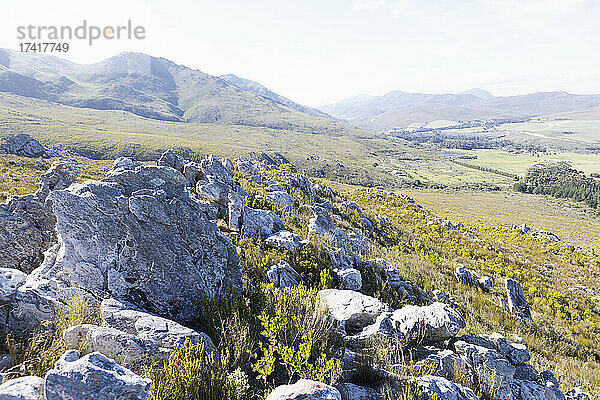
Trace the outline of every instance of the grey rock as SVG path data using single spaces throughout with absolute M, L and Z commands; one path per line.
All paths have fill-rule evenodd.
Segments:
M 44 379 L 36 376 L 28 376 L 9 380 L 0 385 L 0 399 L 5 400 L 44 400 Z
M 254 209 L 246 206 L 244 206 L 242 216 L 243 223 L 241 233 L 243 236 L 250 237 L 268 237 L 286 228 L 278 216 L 272 212 L 267 210 Z
M 285 289 L 283 288 L 288 288 L 295 287 L 303 283 L 302 277 L 286 262 L 282 260 L 278 264 L 272 265 L 267 273 L 269 280 L 273 283 L 275 287 Z
M 244 198 L 239 194 L 231 191 L 228 195 L 229 202 L 228 203 L 228 221 L 229 229 L 236 232 L 240 232 L 242 225 L 242 214 L 244 207 Z
M 131 334 L 113 328 L 88 324 L 84 324 L 71 327 L 63 331 L 63 338 L 67 349 L 74 349 L 82 351 L 84 353 L 99 352 L 111 358 L 118 360 L 121 364 L 129 366 L 137 370 L 145 364 L 150 364 L 154 362 L 163 360 L 168 357 L 168 351 L 163 351 L 155 344 L 149 340 L 141 339 Z
M 479 400 L 478 398 L 472 390 L 459 384 L 447 380 L 447 379 L 437 376 L 427 375 L 422 377 L 418 378 L 418 384 L 422 394 L 422 399 L 433 400 Z
M 458 266 L 455 270 L 454 274 L 458 282 L 472 286 L 476 286 L 480 278 L 478 274 L 471 270 L 470 270 L 463 266 Z
M 51 167 L 40 179 L 39 189 L 36 193 L 22 196 L 11 196 L 6 203 L 0 204 L 0 268 L 15 268 L 27 273 L 38 267 L 43 259 L 43 252 L 56 243 L 57 239 L 55 229 L 56 219 L 50 208 L 50 204 L 45 202 L 50 191 L 63 189 L 72 184 L 77 176 L 77 169 L 73 164 L 63 161 L 57 161 Z
M 534 237 L 538 239 L 544 239 L 553 242 L 558 242 L 561 240 L 557 235 L 553 233 L 548 231 L 538 230 L 539 231 L 534 231 L 529 233 Z
M 385 312 L 392 311 L 391 308 L 379 300 L 351 290 L 325 289 L 318 292 L 319 298 L 323 301 L 327 308 L 329 313 L 338 324 L 344 333 L 351 334 L 360 332 L 367 326 L 373 324 L 379 315 Z
M 336 269 L 335 272 L 342 289 L 346 289 L 350 290 L 359 291 L 362 287 L 362 277 L 360 271 L 354 268 L 346 268 L 344 269 Z
M 536 369 L 532 365 L 528 364 L 520 364 L 516 366 L 514 377 L 515 379 L 529 381 L 537 381 L 540 377 L 540 375 Z
M 512 385 L 512 398 L 516 400 L 530 400 L 534 399 L 539 400 L 564 400 L 565 398 L 564 394 L 557 389 L 540 385 L 540 384 L 530 381 L 518 380 L 516 379 Z
M 453 307 L 456 307 L 456 303 L 454 299 L 449 296 L 444 292 L 440 290 L 436 289 L 432 291 L 435 300 L 442 303 L 447 304 Z
M 244 175 L 248 176 L 257 174 L 260 172 L 259 167 L 255 166 L 253 162 L 243 157 L 237 159 L 237 164 L 239 172 Z
M 16 134 L 5 139 L 5 143 L 1 146 L 4 153 L 27 157 L 50 157 L 47 151 L 38 141 L 27 134 Z
M 18 289 L 25 281 L 28 275 L 19 270 L 15 269 L 4 268 L 0 268 L 0 302 L 8 303 L 12 301 L 16 294 Z
M 400 271 L 394 267 L 389 267 L 385 269 L 388 282 L 391 287 L 395 288 L 398 293 L 405 298 L 412 304 L 428 304 L 432 302 L 428 295 L 419 287 L 411 282 L 402 280 L 400 276 Z
M 184 158 L 176 154 L 173 149 L 169 149 L 163 153 L 157 161 L 157 166 L 163 166 L 173 168 L 178 171 L 183 173 L 184 167 L 187 162 Z
M 565 395 L 567 400 L 588 400 L 590 399 L 589 395 L 579 388 L 575 387 L 567 392 Z
M 498 333 L 494 333 L 486 337 L 494 343 L 495 347 L 501 355 L 502 355 L 506 358 L 514 365 L 522 364 L 528 362 L 531 358 L 530 354 L 525 345 L 517 343 L 509 343 L 504 336 Z
M 455 337 L 458 333 L 466 324 L 462 316 L 450 306 L 446 304 L 435 302 L 430 305 L 424 306 L 418 306 L 408 305 L 393 312 L 391 319 L 395 330 L 404 337 L 416 340 L 423 340 L 427 342 L 436 342 Z
M 301 379 L 294 384 L 288 385 L 281 385 L 276 388 L 267 396 L 266 400 L 341 400 L 341 395 L 338 390 L 333 387 L 320 382 L 305 379 Z
M 132 304 L 114 299 L 107 299 L 102 301 L 100 308 L 102 317 L 103 325 L 109 327 L 134 335 L 141 339 L 150 341 L 161 348 L 172 349 L 176 349 L 184 347 L 186 343 L 193 344 L 199 344 L 203 343 L 206 351 L 218 355 L 216 348 L 209 336 L 204 333 L 195 331 L 189 328 L 183 326 L 174 321 L 151 314 L 138 309 Z
M 525 297 L 525 295 L 520 283 L 512 279 L 506 278 L 505 281 L 506 294 L 508 299 L 509 310 L 514 314 L 521 319 L 525 321 L 531 321 L 532 317 L 529 305 Z
M 372 388 L 368 387 L 360 386 L 350 383 L 342 383 L 340 386 L 340 392 L 342 393 L 345 400 L 379 400 L 383 398 L 379 390 Z
M 479 380 L 485 387 L 488 395 L 493 395 L 495 400 L 506 400 L 511 398 L 512 394 L 512 386 L 516 369 L 511 363 L 495 350 L 475 345 L 463 341 L 459 341 L 454 344 L 457 353 L 473 368 Z
M 430 374 L 438 376 L 451 380 L 458 376 L 462 376 L 468 373 L 468 368 L 466 362 L 462 359 L 457 354 L 450 350 L 446 349 L 447 350 L 438 350 L 429 355 L 422 360 L 418 361 L 416 365 L 427 365 L 434 370 Z
M 284 191 L 274 191 L 266 194 L 266 200 L 276 204 L 281 208 L 287 209 L 291 209 L 293 204 L 294 200 L 291 195 Z
M 44 280 L 56 289 L 78 286 L 101 298 L 113 297 L 126 299 L 152 313 L 182 322 L 193 320 L 198 315 L 193 301 L 200 296 L 214 297 L 241 286 L 241 273 L 238 256 L 234 246 L 207 217 L 195 200 L 191 199 L 184 190 L 186 183 L 182 174 L 169 167 L 140 166 L 132 170 L 111 171 L 106 179 L 71 186 L 66 190 L 53 191 L 49 196 L 57 219 L 57 228 L 61 239 L 58 257 L 47 256 L 44 264 L 29 277 L 28 281 Z
M 201 168 L 200 164 L 193 162 L 187 162 L 183 167 L 182 172 L 186 179 L 188 186 L 192 187 L 196 187 L 196 182 L 204 178 L 203 172 Z
M 478 281 L 479 286 L 480 286 L 483 291 L 487 292 L 491 291 L 494 287 L 494 282 L 492 278 L 487 276 L 482 276 Z
M 108 400 L 120 399 L 137 400 L 148 400 L 152 383 L 150 379 L 140 377 L 129 370 L 119 365 L 100 353 L 93 353 L 80 358 L 76 351 L 66 352 L 45 377 L 45 392 L 46 400 L 58 400 L 81 399 Z
M 277 248 L 284 249 L 294 252 L 300 249 L 302 246 L 301 238 L 297 234 L 284 230 L 283 230 L 267 237 L 266 242 L 269 246 Z
M 229 158 L 224 158 L 220 160 L 223 166 L 232 174 L 233 174 L 234 169 L 234 165 L 231 159 Z

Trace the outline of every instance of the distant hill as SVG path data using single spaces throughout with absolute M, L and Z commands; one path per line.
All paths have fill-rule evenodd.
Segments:
M 425 123 L 438 120 L 466 121 L 477 119 L 494 119 L 519 118 L 596 109 L 600 104 L 600 95 L 576 95 L 563 92 L 544 92 L 517 96 L 497 97 L 484 90 L 475 88 L 458 94 L 425 94 L 394 91 L 382 96 L 361 95 L 332 104 L 320 107 L 319 109 L 337 118 L 362 128 L 379 131 L 397 127 L 406 127 L 415 123 Z
M 270 128 L 300 130 L 312 133 L 330 133 L 345 132 L 353 129 L 320 111 L 302 106 L 271 91 L 257 83 L 230 75 L 217 77 L 172 62 L 166 59 L 137 53 L 123 53 L 95 64 L 79 65 L 53 56 L 19 52 L 0 49 L 0 91 L 54 102 L 66 105 L 104 110 L 124 110 L 144 117 L 168 121 L 211 123 L 233 125 L 261 126 Z

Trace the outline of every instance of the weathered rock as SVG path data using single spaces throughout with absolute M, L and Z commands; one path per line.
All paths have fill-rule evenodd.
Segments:
M 57 241 L 54 229 L 57 220 L 45 202 L 49 191 L 62 189 L 74 182 L 77 172 L 74 166 L 67 162 L 58 161 L 54 163 L 50 169 L 41 177 L 38 191 L 34 194 L 10 197 L 6 203 L 0 204 L 0 268 L 15 268 L 27 273 L 38 267 L 43 259 L 43 253 Z
M 266 194 L 266 200 L 276 204 L 281 208 L 287 209 L 291 209 L 293 204 L 294 200 L 287 192 L 283 191 L 274 191 Z
M 507 294 L 509 310 L 521 319 L 525 321 L 531 321 L 532 317 L 529 305 L 525 297 L 525 295 L 520 283 L 512 279 L 506 278 L 505 281 L 506 294 Z
M 494 282 L 492 278 L 487 276 L 484 276 L 478 279 L 478 283 L 482 290 L 486 291 L 487 292 L 491 291 L 494 287 Z
M 416 340 L 423 340 L 427 342 L 436 342 L 455 337 L 461 329 L 466 326 L 465 322 L 462 316 L 451 307 L 442 303 L 436 302 L 426 306 L 418 306 L 408 305 L 393 312 L 391 319 L 395 330 L 404 337 Z
M 484 383 L 488 395 L 493 395 L 495 400 L 503 400 L 510 399 L 512 395 L 512 385 L 516 368 L 511 363 L 495 350 L 488 348 L 467 343 L 463 341 L 459 341 L 453 344 L 457 353 L 462 356 L 465 360 L 473 369 L 478 377 L 479 381 Z
M 472 286 L 475 286 L 480 278 L 478 274 L 471 270 L 470 270 L 463 266 L 456 267 L 456 269 L 454 274 L 458 282 Z
M 254 165 L 252 161 L 247 159 L 243 157 L 239 157 L 241 158 L 237 159 L 237 164 L 239 172 L 244 175 L 248 176 L 258 174 L 260 171 L 258 167 Z
M 528 364 L 520 364 L 516 366 L 514 377 L 516 379 L 530 381 L 537 381 L 540 377 L 538 372 L 532 365 Z
M 457 354 L 450 350 L 437 350 L 426 357 L 422 360 L 418 361 L 416 365 L 426 365 L 432 368 L 431 374 L 442 377 L 449 380 L 453 379 L 457 376 L 463 376 L 468 373 L 468 368 L 465 361 L 460 358 Z
M 126 302 L 113 299 L 107 299 L 102 301 L 100 308 L 102 317 L 103 325 L 109 327 L 134 335 L 143 340 L 149 340 L 157 346 L 166 349 L 176 349 L 184 347 L 186 343 L 191 344 L 199 344 L 203 343 L 206 351 L 218 355 L 217 350 L 209 336 L 201 332 L 197 332 L 181 325 L 176 322 L 148 313 L 138 309 L 133 305 Z
M 45 400 L 44 393 L 44 379 L 36 376 L 28 376 L 9 380 L 0 385 L 0 399 L 5 400 Z
M 72 350 L 64 353 L 60 360 L 55 365 L 45 376 L 45 395 L 47 400 L 91 399 L 98 400 L 112 400 L 116 399 L 143 400 L 148 399 L 152 383 L 150 379 L 140 377 L 129 370 L 119 365 L 100 353 L 93 353 L 80 358 L 78 351 Z
M 15 269 L 4 268 L 0 268 L 0 302 L 8 303 L 13 299 L 17 292 L 17 290 L 25 281 L 28 275 L 19 270 Z
M 575 387 L 567 392 L 566 394 L 565 392 L 566 399 L 571 400 L 588 400 L 590 399 L 589 395 L 577 387 Z
M 236 232 L 240 231 L 242 227 L 242 214 L 244 207 L 244 198 L 239 194 L 231 191 L 228 195 L 229 202 L 228 203 L 228 221 L 229 229 Z
M 186 177 L 187 185 L 191 187 L 195 187 L 196 182 L 204 178 L 204 176 L 201 167 L 198 163 L 192 162 L 187 162 L 183 167 L 182 173 Z
M 272 265 L 267 273 L 269 280 L 273 283 L 275 287 L 280 288 L 286 288 L 295 287 L 303 283 L 302 277 L 286 262 L 282 260 L 278 264 Z
M 11 136 L 5 139 L 5 142 L 2 146 L 2 151 L 8 154 L 12 154 L 25 157 L 49 157 L 47 150 L 35 139 L 29 135 L 24 133 Z
M 266 243 L 270 246 L 277 248 L 284 249 L 294 252 L 298 250 L 302 247 L 302 243 L 301 239 L 297 234 L 284 230 L 283 230 L 269 236 L 266 240 Z
M 422 399 L 431 400 L 479 400 L 478 398 L 472 390 L 468 388 L 450 381 L 444 378 L 430 375 L 427 375 L 422 377 L 418 378 L 418 384 L 422 394 Z
M 176 154 L 171 148 L 163 153 L 157 161 L 157 166 L 163 166 L 173 168 L 178 171 L 183 173 L 185 164 L 187 163 L 185 159 Z
M 271 211 L 249 208 L 251 207 L 244 206 L 242 216 L 243 223 L 241 233 L 243 236 L 250 237 L 268 237 L 286 228 L 279 217 Z
M 538 230 L 539 231 L 534 231 L 530 233 L 532 236 L 538 239 L 543 239 L 554 242 L 558 242 L 561 240 L 557 235 L 553 233 L 548 231 Z
M 63 333 L 63 338 L 67 349 L 77 349 L 84 353 L 99 352 L 111 358 L 119 360 L 119 362 L 137 369 L 143 365 L 162 360 L 168 357 L 168 351 L 163 351 L 155 344 L 151 341 L 139 338 L 131 334 L 113 328 L 88 324 L 83 324 L 66 329 Z
M 360 386 L 350 383 L 342 383 L 340 386 L 340 390 L 345 400 L 379 400 L 383 398 L 379 390 L 372 388 L 368 387 Z
M 410 282 L 402 280 L 400 276 L 400 271 L 394 267 L 387 267 L 385 270 L 389 284 L 402 296 L 406 298 L 411 304 L 419 304 L 419 305 L 432 303 L 432 301 L 426 293 L 422 289 Z
M 549 387 L 543 386 L 535 382 L 515 379 L 512 385 L 512 398 L 516 400 L 529 400 L 533 399 L 540 400 L 564 400 L 565 398 L 564 394 L 557 389 Z
M 268 395 L 266 400 L 341 400 L 341 396 L 338 390 L 331 386 L 316 381 L 301 379 L 293 385 L 282 385 L 277 387 Z
M 435 289 L 434 291 L 433 289 L 433 295 L 436 301 L 446 304 L 447 304 L 453 307 L 456 307 L 456 303 L 455 300 L 442 291 L 440 290 Z
M 517 343 L 509 343 L 504 336 L 498 333 L 493 333 L 493 334 L 486 336 L 494 345 L 498 352 L 510 361 L 514 365 L 522 364 L 528 362 L 531 358 L 530 354 L 525 345 Z
M 336 269 L 335 272 L 342 289 L 346 289 L 350 290 L 359 291 L 362 287 L 362 277 L 360 271 L 354 268 L 347 268 L 345 269 Z
M 61 288 L 78 286 L 102 298 L 114 297 L 126 299 L 150 312 L 179 321 L 193 320 L 198 313 L 193 301 L 200 296 L 214 297 L 241 286 L 241 272 L 235 247 L 207 217 L 196 201 L 190 198 L 184 190 L 186 183 L 182 174 L 169 167 L 139 166 L 132 170 L 111 171 L 108 177 L 101 181 L 90 181 L 72 186 L 65 190 L 54 191 L 49 195 L 57 218 L 57 228 L 61 239 L 58 258 L 47 256 L 44 264 L 29 277 L 27 281 L 48 281 L 47 287 Z
M 319 235 L 324 236 L 332 236 L 337 227 L 331 218 L 328 211 L 325 207 L 316 204 L 310 209 L 313 213 L 313 217 L 310 219 L 308 228 L 310 232 L 314 232 Z
M 390 307 L 375 298 L 350 290 L 326 289 L 318 292 L 318 296 L 324 301 L 330 314 L 338 324 L 344 333 L 349 334 L 357 333 L 363 330 L 367 326 L 373 324 L 379 315 L 383 313 L 392 311 Z

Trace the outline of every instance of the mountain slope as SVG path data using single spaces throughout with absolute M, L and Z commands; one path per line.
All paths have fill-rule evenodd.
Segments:
M 314 133 L 334 133 L 354 130 L 323 113 L 295 103 L 255 83 L 252 90 L 247 80 L 239 80 L 235 85 L 226 80 L 172 62 L 168 60 L 137 53 L 124 53 L 94 64 L 80 65 L 51 56 L 0 50 L 0 91 L 47 100 L 71 106 L 108 110 L 119 110 L 128 111 L 144 117 L 168 121 L 247 125 L 284 129 L 298 129 Z
M 425 94 L 394 91 L 382 96 L 362 95 L 318 108 L 331 115 L 363 128 L 375 130 L 385 130 L 396 127 L 406 127 L 414 123 L 425 123 L 438 120 L 466 121 L 476 119 L 490 119 L 523 118 L 534 116 L 587 110 L 600 106 L 600 95 L 576 95 L 563 92 L 547 92 L 505 97 L 495 97 L 490 93 L 481 89 L 473 89 L 457 94 Z

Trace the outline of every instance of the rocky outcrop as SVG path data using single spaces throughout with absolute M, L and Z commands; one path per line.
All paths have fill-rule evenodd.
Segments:
M 18 134 L 6 138 L 5 143 L 0 146 L 3 153 L 12 154 L 24 157 L 29 157 L 33 158 L 38 157 L 50 157 L 49 153 L 38 141 L 27 134 Z
M 71 350 L 64 353 L 60 360 L 55 365 L 45 376 L 45 392 L 46 400 L 86 399 L 103 400 L 125 399 L 132 400 L 148 400 L 151 387 L 151 380 L 138 376 L 131 371 L 119 365 L 112 360 L 99 353 L 93 353 L 80 358 L 77 350 Z
M 339 387 L 342 394 L 342 398 L 346 400 L 382 400 L 383 398 L 379 390 L 372 388 L 363 386 L 359 386 L 351 383 L 342 383 Z
M 430 375 L 427 375 L 422 377 L 418 378 L 418 385 L 422 395 L 421 399 L 432 400 L 480 400 L 471 389 L 450 381 L 444 378 Z
M 295 287 L 303 283 L 302 277 L 286 262 L 282 260 L 278 264 L 272 265 L 267 273 L 269 280 L 273 283 L 276 288 L 280 288 L 282 289 Z
M 46 203 L 46 199 L 50 191 L 63 189 L 72 184 L 77 176 L 77 169 L 73 164 L 63 161 L 59 161 L 54 163 L 48 171 L 40 177 L 39 189 L 36 193 L 27 195 L 10 197 L 6 203 L 0 204 L 0 268 L 15 268 L 28 273 L 39 266 L 43 259 L 43 253 L 57 241 L 55 230 L 56 219 L 50 208 Z
M 241 286 L 241 273 L 235 248 L 208 218 L 197 202 L 185 192 L 186 181 L 183 175 L 170 167 L 140 166 L 133 165 L 126 168 L 122 162 L 120 167 L 111 171 L 103 181 L 89 181 L 49 194 L 57 220 L 57 229 L 61 237 L 60 246 L 53 255 L 47 255 L 43 265 L 31 274 L 26 283 L 40 290 L 53 291 L 67 287 L 78 286 L 102 298 L 112 297 L 125 299 L 149 312 L 179 321 L 190 321 L 198 314 L 193 302 L 200 296 L 214 297 Z
M 206 351 L 217 355 L 217 349 L 208 335 L 183 326 L 174 321 L 169 320 L 140 310 L 133 305 L 126 302 L 113 299 L 107 299 L 102 301 L 100 308 L 103 325 L 135 336 L 140 339 L 149 341 L 160 348 L 162 352 L 166 352 L 166 349 L 176 349 L 184 347 L 186 344 L 203 344 Z
M 427 306 L 418 306 L 408 305 L 393 312 L 390 318 L 395 331 L 404 337 L 416 340 L 421 340 L 434 343 L 448 339 L 456 336 L 459 331 L 466 326 L 464 319 L 459 313 L 449 306 L 442 303 L 436 302 Z
M 366 327 L 374 323 L 379 315 L 383 313 L 392 311 L 391 308 L 379 300 L 351 290 L 325 289 L 318 292 L 319 298 L 323 300 L 330 314 L 344 333 L 349 335 L 360 332 Z
M 280 231 L 267 237 L 266 242 L 269 246 L 277 248 L 284 249 L 294 252 L 300 249 L 302 246 L 301 238 L 296 234 L 285 230 Z
M 28 376 L 10 380 L 0 385 L 0 399 L 5 400 L 45 400 L 44 391 L 44 379 L 36 376 Z
M 278 216 L 272 212 L 267 210 L 255 209 L 245 206 L 244 205 L 242 215 L 242 224 L 241 235 L 248 237 L 268 237 L 286 228 Z
M 519 318 L 524 321 L 531 321 L 532 317 L 529 305 L 527 301 L 523 290 L 519 282 L 513 279 L 505 278 L 505 285 L 506 293 L 508 301 L 509 310 Z
M 301 379 L 294 384 L 288 385 L 281 385 L 276 388 L 267 396 L 267 400 L 342 400 L 339 391 L 333 387 L 319 382 L 305 379 Z

